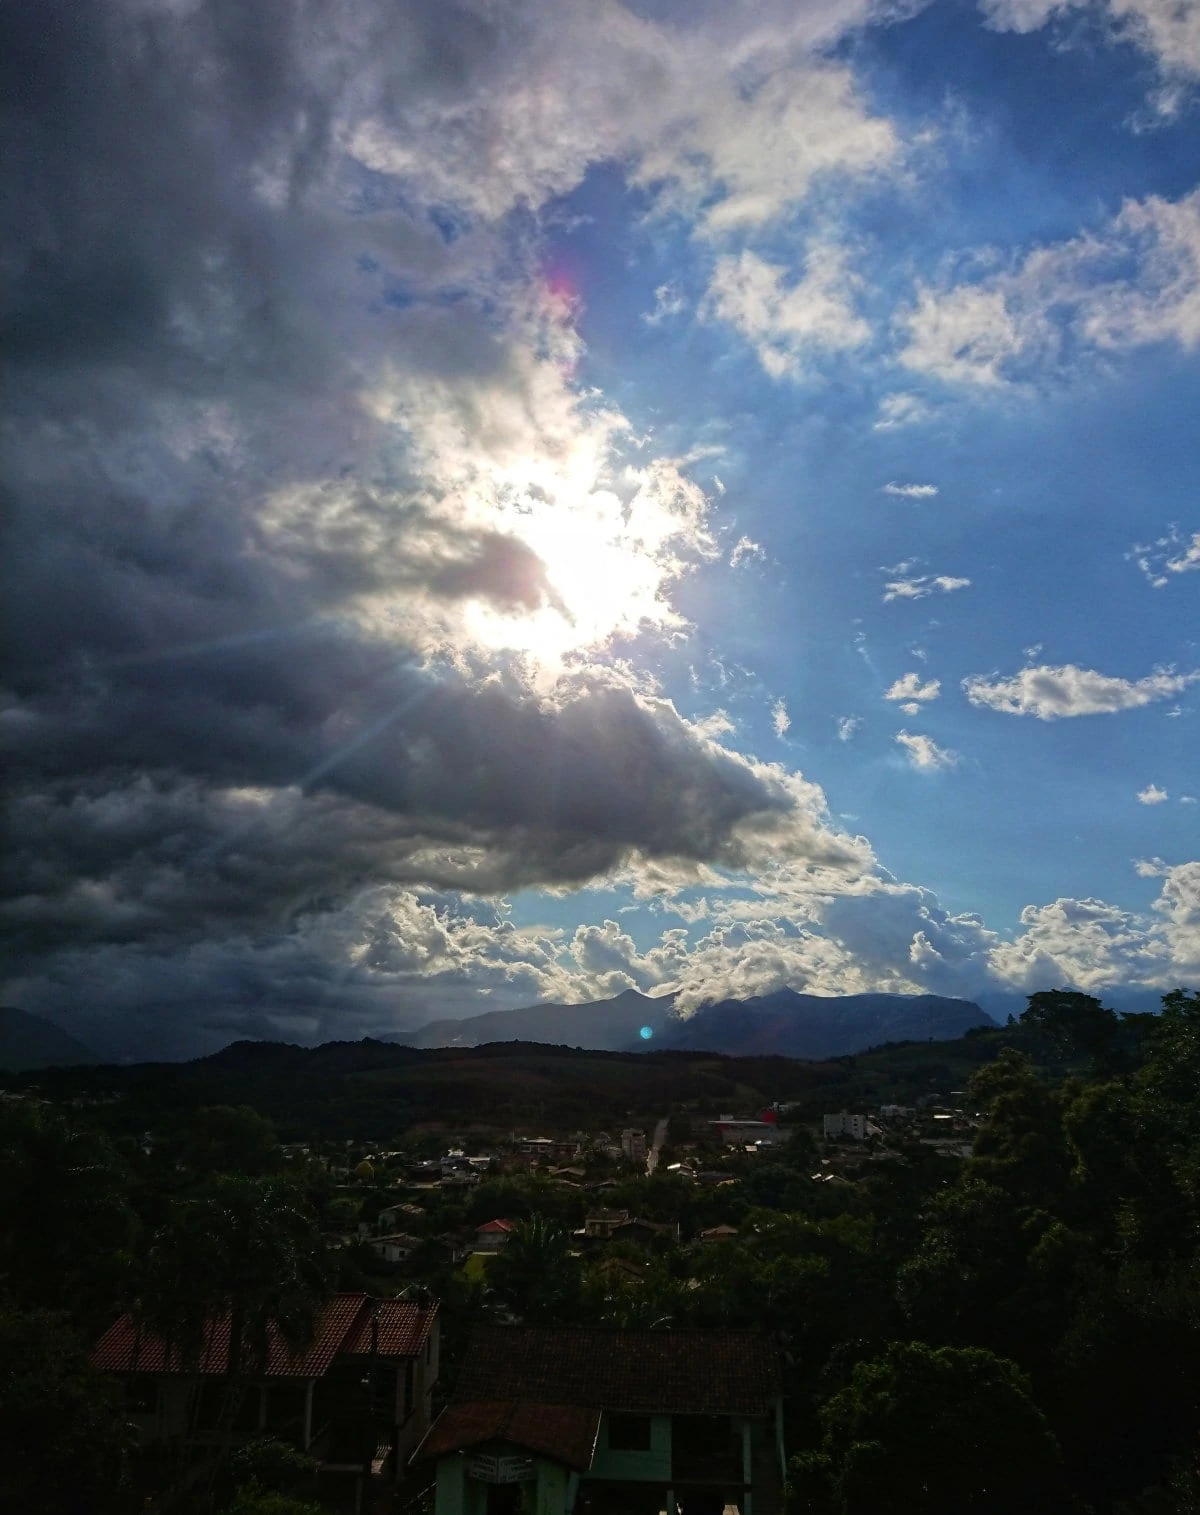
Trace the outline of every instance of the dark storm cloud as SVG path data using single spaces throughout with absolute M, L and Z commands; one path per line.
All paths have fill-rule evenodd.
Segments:
M 411 643 L 408 609 L 473 601 L 506 612 L 557 603 L 542 560 L 518 539 L 439 512 L 439 491 L 360 395 L 393 373 L 414 384 L 461 380 L 530 402 L 479 277 L 492 251 L 465 219 L 455 240 L 338 148 L 338 134 L 364 114 L 418 118 L 422 101 L 455 99 L 511 64 L 512 38 L 443 1 L 370 6 L 266 0 L 152 5 L 48 0 L 0 8 L 0 110 L 5 172 L 0 214 L 0 341 L 5 363 L 2 733 L 9 762 L 3 912 L 10 976 L 37 1009 L 92 1002 L 99 1025 L 174 1004 L 181 1019 L 230 1032 L 294 1013 L 324 1032 L 349 999 L 369 1025 L 404 999 L 399 980 L 348 989 L 339 967 L 340 938 L 316 941 L 311 926 L 378 883 L 482 892 L 580 883 L 632 857 L 740 862 L 744 822 L 793 824 L 796 850 L 849 869 L 859 860 L 811 817 L 795 828 L 796 793 L 700 738 L 668 706 L 586 673 L 552 704 L 498 669 L 476 678 L 450 648 Z M 495 971 L 516 990 L 536 984 L 504 944 Z M 184 1044 L 169 1018 L 158 1031 L 164 1048 Z M 453 959 L 447 982 L 467 981 L 467 968 Z

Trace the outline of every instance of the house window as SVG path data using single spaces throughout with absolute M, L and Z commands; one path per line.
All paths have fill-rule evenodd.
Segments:
M 610 1450 L 628 1452 L 648 1452 L 651 1448 L 651 1420 L 649 1416 L 626 1414 L 614 1414 L 608 1418 L 608 1443 Z
M 157 1406 L 157 1384 L 155 1379 L 148 1375 L 133 1375 L 127 1380 L 126 1395 L 126 1407 L 130 1413 L 140 1415 L 150 1415 L 155 1413 Z

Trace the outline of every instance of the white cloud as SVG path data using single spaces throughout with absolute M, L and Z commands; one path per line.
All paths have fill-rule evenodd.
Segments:
M 1179 804 L 1193 805 L 1200 803 L 1195 796 L 1186 794 L 1179 797 Z
M 706 738 L 714 741 L 725 735 L 732 733 L 737 728 L 727 711 L 722 708 L 714 711 L 709 715 L 691 723 L 693 729 Z
M 1112 21 L 1112 32 L 1116 39 L 1133 43 L 1154 58 L 1164 83 L 1155 100 L 1160 110 L 1169 115 L 1179 109 L 1186 86 L 1200 78 L 1200 7 L 1195 0 L 980 0 L 988 23 L 996 29 L 1027 33 L 1038 29 L 1072 10 L 1088 9 Z
M 845 349 L 861 345 L 870 335 L 870 327 L 854 310 L 851 301 L 858 282 L 846 269 L 844 250 L 831 244 L 817 244 L 809 249 L 802 278 L 790 285 L 784 285 L 785 268 L 767 262 L 748 250 L 718 258 L 709 287 L 705 308 L 743 334 L 753 346 L 764 369 L 774 378 L 798 375 L 808 357 L 815 352 Z
M 860 716 L 851 715 L 837 718 L 837 734 L 839 741 L 846 742 L 850 741 L 862 726 L 863 722 Z
M 900 572 L 900 576 L 885 582 L 884 603 L 900 599 L 919 600 L 937 593 L 948 593 L 971 586 L 969 578 L 944 575 L 904 575 L 901 571 L 904 565 L 898 565 L 897 569 L 884 571 Z
M 754 561 L 764 562 L 767 554 L 762 546 L 746 535 L 742 535 L 735 544 L 729 559 L 730 566 L 735 568 L 747 562 Z
M 642 320 L 650 325 L 659 325 L 664 321 L 680 314 L 686 309 L 686 302 L 678 286 L 672 283 L 664 283 L 655 289 L 655 305 L 653 310 L 642 314 Z
M 1134 545 L 1125 556 L 1135 563 L 1154 589 L 1166 587 L 1170 581 L 1169 576 L 1200 570 L 1200 532 L 1194 532 L 1189 540 L 1182 537 L 1173 525 L 1167 533 L 1151 543 Z
M 1152 783 L 1137 793 L 1136 797 L 1139 803 L 1149 806 L 1155 805 L 1165 802 L 1168 798 L 1168 792 Z
M 874 424 L 874 430 L 889 430 L 924 421 L 931 413 L 929 407 L 921 397 L 908 392 L 896 392 L 883 397 L 880 403 L 878 418 Z
M 869 113 L 856 91 L 851 70 L 818 54 L 869 14 L 868 0 L 837 0 L 827 5 L 766 11 L 756 4 L 732 4 L 704 21 L 649 21 L 617 2 L 594 8 L 531 5 L 487 31 L 492 44 L 469 89 L 418 93 L 410 107 L 401 88 L 386 91 L 385 59 L 364 58 L 351 93 L 355 108 L 340 125 L 347 149 L 368 168 L 394 176 L 418 199 L 494 221 L 522 203 L 535 208 L 577 186 L 592 163 L 623 163 L 632 182 L 651 193 L 660 208 L 693 217 L 703 234 L 719 235 L 769 224 L 803 200 L 815 180 L 832 173 L 870 173 L 883 167 L 897 154 L 898 140 L 889 122 Z
M 936 496 L 939 492 L 938 486 L 930 484 L 911 483 L 903 484 L 895 482 L 890 482 L 883 486 L 883 491 L 889 495 L 912 499 L 928 498 Z
M 1019 916 L 1023 930 L 1012 942 L 995 945 L 990 953 L 989 966 L 996 977 L 1021 990 L 1032 992 L 1035 988 L 1069 986 L 1089 992 L 1109 984 L 1159 982 L 1170 967 L 1170 954 L 1149 921 L 1100 900 L 1061 898 L 1051 904 L 1026 907 Z
M 1161 669 L 1140 680 L 1133 681 L 1070 665 L 1028 667 L 1008 679 L 977 676 L 963 680 L 963 687 L 971 703 L 1015 715 L 1033 715 L 1042 720 L 1109 713 L 1141 707 L 1176 693 L 1200 680 L 1200 671 L 1184 674 Z
M 939 747 L 930 737 L 922 734 L 912 734 L 903 730 L 896 734 L 894 740 L 905 749 L 911 766 L 916 769 L 924 771 L 936 771 L 956 766 L 960 759 L 958 754 L 952 750 Z
M 771 711 L 773 728 L 777 738 L 783 738 L 792 725 L 784 700 L 780 698 L 775 701 Z
M 1199 188 L 1175 202 L 1156 196 L 1128 201 L 1106 225 L 1069 240 L 1033 250 L 1019 264 L 947 288 L 919 287 L 915 305 L 897 322 L 907 338 L 898 358 L 905 366 L 948 382 L 996 388 L 1030 379 L 1044 366 L 1131 349 L 1168 341 L 1189 352 L 1200 346 L 1200 192 Z
M 921 676 L 915 672 L 910 672 L 895 681 L 887 691 L 884 697 L 888 700 L 926 702 L 936 699 L 940 692 L 940 680 L 932 679 L 922 683 Z

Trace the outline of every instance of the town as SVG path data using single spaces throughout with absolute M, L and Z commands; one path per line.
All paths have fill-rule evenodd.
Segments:
M 1133 1210 L 1130 1189 L 1112 1190 L 1111 1124 L 1096 1105 L 1116 1077 L 1139 1100 L 1191 1024 L 1193 1000 L 1167 997 L 1177 1016 L 1116 1019 L 1083 996 L 1033 996 L 1027 1018 L 946 1044 L 900 1044 L 831 1065 L 720 1059 L 721 1078 L 741 1100 L 698 1092 L 624 1124 L 504 1124 L 442 1097 L 439 1114 L 383 1135 L 302 1138 L 247 1103 L 186 1105 L 265 1052 L 250 1049 L 186 1071 L 62 1069 L 3 1079 L 4 1181 L 15 1223 L 3 1240 L 6 1351 L 39 1389 L 24 1406 L 31 1488 L 51 1476 L 90 1510 L 275 1515 L 331 1510 L 362 1515 L 775 1515 L 865 1510 L 850 1452 L 871 1432 L 888 1477 L 916 1479 L 936 1454 L 945 1487 L 931 1508 L 1058 1511 L 1069 1480 L 1084 1484 L 1101 1453 L 1074 1412 L 1098 1392 L 1092 1356 L 1068 1357 L 1062 1344 L 1110 1288 L 1082 1245 L 1112 1195 L 1151 1240 L 1187 1218 Z M 1173 1315 L 1172 1339 L 1145 1339 L 1151 1360 L 1172 1373 L 1156 1388 L 1147 1363 L 1124 1423 L 1152 1468 L 1156 1440 L 1185 1410 L 1172 1396 L 1192 1328 Z M 614 1055 L 602 1066 L 632 1112 L 660 1085 L 652 1063 Z M 497 1066 L 495 1048 L 406 1059 L 406 1080 L 446 1066 Z M 540 1048 L 562 1085 L 597 1066 L 589 1053 Z M 925 1419 L 890 1423 L 887 1404 L 907 1383 Z M 1123 1330 L 1156 1330 L 1131 1302 Z M 1001 1498 L 966 1501 L 983 1477 Z

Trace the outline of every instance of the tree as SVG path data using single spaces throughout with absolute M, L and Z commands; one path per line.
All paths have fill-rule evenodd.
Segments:
M 228 1172 L 256 1178 L 279 1170 L 282 1160 L 275 1124 L 248 1106 L 217 1105 L 201 1108 L 190 1116 L 186 1132 L 178 1148 L 179 1160 L 196 1176 L 205 1178 Z
M 0 1112 L 0 1272 L 9 1290 L 25 1305 L 53 1307 L 68 1299 L 85 1330 L 109 1320 L 125 1285 L 136 1231 L 129 1199 L 128 1174 L 104 1136 L 71 1128 L 58 1113 L 34 1108 L 4 1106 Z
M 564 1324 L 570 1321 L 579 1304 L 581 1284 L 580 1266 L 570 1249 L 570 1239 L 566 1230 L 544 1216 L 536 1213 L 530 1220 L 516 1223 L 503 1249 L 493 1260 L 488 1277 L 489 1284 L 498 1302 L 524 1321 L 542 1324 Z
M 90 1367 L 64 1316 L 3 1303 L 0 1307 L 0 1440 L 10 1451 L 0 1458 L 0 1508 L 28 1515 L 96 1515 L 120 1507 L 127 1460 L 133 1444 L 133 1429 L 114 1398 L 110 1385 Z
M 832 1506 L 838 1515 L 912 1515 L 1011 1515 L 1015 1511 L 1060 1511 L 1058 1445 L 1018 1366 L 983 1349 L 933 1348 L 921 1342 L 893 1343 L 882 1357 L 855 1365 L 848 1384 L 821 1408 L 822 1448 Z
M 228 1431 L 250 1380 L 264 1372 L 274 1330 L 294 1353 L 301 1351 L 311 1339 L 318 1309 L 330 1290 L 330 1265 L 313 1213 L 288 1180 L 225 1175 L 213 1180 L 199 1195 L 176 1201 L 149 1251 L 139 1315 L 146 1326 L 163 1338 L 185 1366 L 199 1362 L 209 1321 L 229 1320 L 222 1422 Z
M 1119 1042 L 1120 1018 L 1093 996 L 1068 990 L 1039 991 L 1029 996 L 1028 1007 L 1020 1016 L 1020 1024 L 1043 1034 L 1060 1055 L 1084 1054 L 1106 1070 L 1111 1064 Z

